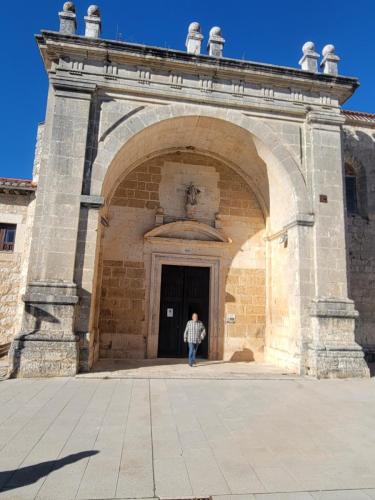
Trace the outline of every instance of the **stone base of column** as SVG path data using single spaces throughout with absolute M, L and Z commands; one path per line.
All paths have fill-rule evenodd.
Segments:
M 40 281 L 28 284 L 26 292 L 23 298 L 25 304 L 22 331 L 13 341 L 9 355 L 9 377 L 42 377 L 73 376 L 78 372 L 79 356 L 79 343 L 74 331 L 75 307 L 78 302 L 78 298 L 75 283 Z
M 359 313 L 355 310 L 353 301 L 348 300 L 324 299 L 319 299 L 312 302 L 311 319 L 313 339 L 307 350 L 307 359 L 306 374 L 319 378 L 335 378 L 370 377 L 370 372 L 364 358 L 364 353 L 362 349 L 355 341 L 354 333 L 355 327 L 355 320 Z
M 369 369 L 364 359 L 364 354 L 361 348 L 357 351 L 351 350 L 346 351 L 342 350 L 318 350 L 310 348 L 307 353 L 307 361 L 308 365 L 306 374 L 318 378 L 336 378 L 369 377 L 370 375 Z
M 78 340 L 74 337 L 56 340 L 52 339 L 46 339 L 44 336 L 36 334 L 23 334 L 16 338 L 12 344 L 9 355 L 9 377 L 14 378 L 18 377 L 23 378 L 54 377 L 75 376 L 78 370 Z

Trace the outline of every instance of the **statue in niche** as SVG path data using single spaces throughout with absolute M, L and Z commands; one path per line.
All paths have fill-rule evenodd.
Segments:
M 190 183 L 186 189 L 185 204 L 185 208 L 187 217 L 190 218 L 194 218 L 198 201 L 199 196 L 201 192 L 191 181 Z

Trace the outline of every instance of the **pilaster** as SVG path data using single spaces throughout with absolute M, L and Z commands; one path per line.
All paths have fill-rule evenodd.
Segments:
M 352 301 L 348 298 L 345 229 L 344 197 L 342 167 L 341 134 L 341 126 L 344 120 L 340 114 L 317 112 L 309 112 L 307 119 L 308 155 L 312 200 L 315 217 L 315 224 L 313 228 L 313 260 L 315 297 L 312 302 L 310 311 L 311 321 L 311 341 L 308 348 L 307 365 L 307 373 L 319 377 L 337 377 L 368 376 L 368 368 L 365 362 L 362 350 L 355 340 L 354 334 L 355 320 L 358 314 Z
M 10 376 L 33 377 L 31 376 L 68 376 L 77 373 L 78 359 L 77 339 L 74 332 L 75 312 L 78 301 L 77 286 L 74 280 L 78 230 L 81 206 L 81 199 L 91 98 L 96 85 L 85 84 L 81 85 L 51 77 L 51 88 L 46 120 L 46 130 L 49 140 L 48 156 L 42 159 L 36 202 L 34 226 L 32 236 L 27 288 L 23 298 L 25 305 L 22 329 L 12 345 Z

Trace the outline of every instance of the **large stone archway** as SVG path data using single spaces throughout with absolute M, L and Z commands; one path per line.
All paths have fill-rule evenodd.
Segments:
M 103 281 L 121 287 L 121 281 L 114 281 L 114 277 L 128 272 L 124 267 L 138 266 L 138 274 L 143 276 L 144 303 L 140 306 L 144 324 L 138 327 L 139 338 L 121 336 L 121 331 L 101 333 L 101 329 L 123 329 L 125 334 L 127 320 L 118 319 L 119 313 L 103 305 L 92 313 L 93 329 L 97 336 L 92 348 L 93 360 L 105 354 L 105 348 L 115 356 L 155 357 L 158 319 L 152 304 L 159 299 L 160 275 L 160 260 L 188 264 L 194 259 L 212 258 L 218 262 L 218 267 L 212 270 L 217 276 L 212 294 L 215 306 L 211 314 L 215 316 L 216 347 L 211 349 L 211 359 L 230 359 L 238 351 L 251 352 L 251 359 L 265 359 L 300 370 L 303 363 L 303 345 L 301 323 L 306 304 L 300 300 L 302 281 L 295 278 L 302 263 L 301 247 L 308 243 L 311 218 L 308 211 L 309 199 L 302 174 L 292 155 L 267 128 L 235 113 L 225 120 L 205 110 L 199 115 L 192 115 L 193 107 L 172 106 L 169 111 L 163 109 L 139 113 L 137 123 L 150 123 L 129 138 L 129 126 L 124 122 L 117 125 L 104 139 L 92 172 L 92 188 L 101 186 L 101 194 L 106 200 L 104 211 L 109 227 L 102 228 L 104 241 L 98 263 L 97 296 L 103 295 Z M 251 193 L 257 210 L 257 250 L 244 235 L 238 236 L 239 228 L 229 235 L 236 242 L 231 248 L 204 241 L 196 242 L 190 233 L 181 246 L 174 237 L 163 241 L 155 239 L 140 243 L 143 234 L 148 233 L 155 226 L 155 209 L 160 205 L 165 209 L 159 193 L 174 190 L 176 186 L 153 186 L 148 200 L 141 199 L 148 193 L 138 193 L 139 199 L 123 199 L 129 183 L 131 188 L 143 187 L 143 182 L 133 185 L 138 174 L 147 182 L 154 185 L 152 175 L 147 179 L 147 165 L 159 165 L 160 159 L 168 163 L 175 162 L 171 169 L 178 169 L 176 155 L 191 158 L 189 175 L 185 161 L 185 181 L 204 168 L 228 169 L 227 181 L 221 181 L 221 187 L 233 177 Z M 138 243 L 142 248 L 137 256 L 130 259 L 119 250 L 114 252 L 119 233 L 138 232 Z M 227 214 L 219 204 L 204 222 L 215 226 L 215 213 L 220 212 L 220 225 L 229 228 L 229 234 L 236 226 L 250 228 L 252 223 L 237 216 Z M 251 276 L 245 269 L 251 268 L 246 260 L 246 250 L 249 246 L 248 259 L 254 258 L 251 253 L 261 252 L 263 263 L 253 265 L 253 272 L 258 271 L 258 277 Z M 177 207 L 181 200 L 169 200 L 168 216 L 177 220 L 184 215 Z M 236 325 L 226 325 L 226 314 L 236 310 Z M 239 298 L 236 289 L 248 288 L 249 298 Z M 145 221 L 139 230 L 135 230 L 143 208 Z M 255 129 L 267 140 L 268 145 L 253 134 Z M 123 343 L 122 348 L 112 349 L 113 338 L 117 338 L 117 347 Z M 105 158 L 110 162 L 104 173 L 102 166 Z M 247 338 L 249 332 L 258 339 L 255 343 Z M 105 294 L 123 293 L 106 289 Z M 107 262 L 122 270 L 111 270 Z M 236 340 L 229 339 L 231 329 Z M 258 295 L 253 287 L 263 290 Z M 173 185 L 172 173 L 167 177 Z M 133 242 L 131 254 L 137 245 Z M 128 210 L 128 215 L 118 213 Z M 285 243 L 288 230 L 288 246 Z M 112 302 L 104 299 L 104 305 Z
M 297 160 L 289 149 L 271 128 L 261 121 L 232 110 L 192 105 L 173 104 L 141 109 L 127 119 L 121 120 L 102 132 L 99 139 L 98 155 L 92 167 L 91 184 L 92 192 L 107 196 L 113 188 L 114 182 L 138 161 L 140 157 L 150 155 L 164 149 L 187 146 L 191 146 L 193 142 L 202 144 L 198 149 L 207 150 L 203 143 L 211 141 L 207 135 L 212 129 L 217 138 L 220 130 L 224 131 L 225 141 L 218 143 L 225 152 L 221 156 L 230 162 L 228 151 L 232 146 L 229 136 L 234 136 L 238 147 L 241 143 L 241 136 L 245 143 L 252 140 L 258 156 L 267 163 L 273 163 L 273 168 L 282 177 L 285 184 L 293 195 L 297 213 L 311 213 L 312 209 L 306 187 L 306 181 Z M 261 180 L 255 177 L 252 182 L 256 187 Z M 124 144 L 127 144 L 125 165 L 122 156 L 125 152 Z M 239 157 L 243 150 L 240 146 L 235 156 Z M 243 161 L 238 160 L 233 162 L 238 165 L 246 160 L 246 155 Z M 190 121 L 191 136 L 186 131 Z M 148 136 L 146 142 L 143 133 L 147 130 Z M 204 134 L 199 136 L 203 129 Z

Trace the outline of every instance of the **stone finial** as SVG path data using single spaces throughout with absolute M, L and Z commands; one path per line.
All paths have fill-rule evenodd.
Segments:
M 319 54 L 315 50 L 315 45 L 312 41 L 308 41 L 303 45 L 302 49 L 303 55 L 299 62 L 302 70 L 311 72 L 316 73 L 318 72 L 318 65 L 317 60 L 318 62 Z
M 101 16 L 99 7 L 96 5 L 90 5 L 87 12 L 87 16 L 85 16 L 85 36 L 92 38 L 100 38 L 101 30 Z
M 76 17 L 76 13 L 74 3 L 70 1 L 64 3 L 63 7 L 63 11 L 59 12 L 60 24 L 60 33 L 72 35 L 76 33 L 77 26 Z
M 338 74 L 338 62 L 340 61 L 340 57 L 335 54 L 335 47 L 331 44 L 327 44 L 323 49 L 322 53 L 323 59 L 320 65 L 323 69 L 323 73 L 332 75 L 337 76 Z
M 210 31 L 209 35 L 209 39 L 207 47 L 209 55 L 215 57 L 222 57 L 225 40 L 222 36 L 222 32 L 220 27 L 213 27 Z
M 187 52 L 191 54 L 199 55 L 201 51 L 201 44 L 203 39 L 203 35 L 201 33 L 201 28 L 199 22 L 192 22 L 189 26 L 188 30 L 188 34 L 186 40 L 186 44 Z

